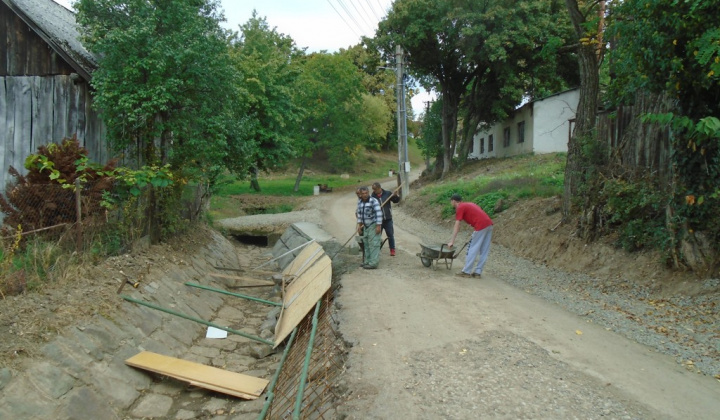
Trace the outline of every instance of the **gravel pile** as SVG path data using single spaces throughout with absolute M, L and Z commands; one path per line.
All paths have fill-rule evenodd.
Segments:
M 672 356 L 688 370 L 720 378 L 720 304 L 714 294 L 699 293 L 696 297 L 680 296 L 668 298 L 655 297 L 651 290 L 626 279 L 603 280 L 582 274 L 564 272 L 515 256 L 511 250 L 494 243 L 486 267 L 486 272 L 511 285 L 555 303 L 570 312 L 585 317 L 590 321 L 658 351 Z M 447 241 L 452 233 L 452 225 L 440 226 L 406 215 L 400 205 L 394 213 L 397 226 L 401 226 L 429 243 Z M 702 280 L 702 288 L 707 291 L 716 290 L 720 284 L 718 279 Z

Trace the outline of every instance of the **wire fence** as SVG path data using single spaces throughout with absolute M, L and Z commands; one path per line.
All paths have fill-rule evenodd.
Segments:
M 17 183 L 8 185 L 5 191 L 0 191 L 0 294 L 18 294 L 25 290 L 27 284 L 46 278 L 51 275 L 50 270 L 57 267 L 56 261 L 70 254 L 105 256 L 120 254 L 130 249 L 137 240 L 156 231 L 161 235 L 188 225 L 187 221 L 197 220 L 207 202 L 207 189 L 203 184 L 194 186 L 157 188 L 147 187 L 134 194 L 117 195 L 114 191 L 112 181 L 105 179 L 94 183 L 76 184 L 70 187 L 54 184 Z M 50 256 L 42 261 L 33 257 L 32 262 L 27 255 L 39 253 L 30 250 L 53 249 L 45 254 Z
M 293 418 L 310 419 L 336 419 L 335 402 L 338 397 L 336 392 L 337 380 L 343 368 L 346 351 L 344 344 L 333 326 L 332 311 L 332 291 L 328 291 L 321 299 L 316 323 L 314 323 L 315 314 L 312 310 L 297 327 L 297 332 L 287 352 L 286 358 L 277 377 L 277 381 L 270 386 L 269 394 L 273 395 L 263 419 L 289 419 Z

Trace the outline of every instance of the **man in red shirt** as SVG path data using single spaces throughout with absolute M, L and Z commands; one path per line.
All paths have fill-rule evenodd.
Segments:
M 451 204 L 456 210 L 456 220 L 451 240 L 448 242 L 448 246 L 452 247 L 454 243 L 460 227 L 460 222 L 464 221 L 473 227 L 474 231 L 471 237 L 467 253 L 466 261 L 463 270 L 456 275 L 460 277 L 471 277 L 480 278 L 489 253 L 492 235 L 493 223 L 489 216 L 477 204 L 470 202 L 462 202 L 462 197 L 457 194 L 453 194 L 450 200 Z

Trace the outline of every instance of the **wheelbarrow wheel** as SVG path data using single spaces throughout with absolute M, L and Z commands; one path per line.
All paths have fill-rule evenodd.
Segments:
M 422 264 L 426 267 L 430 267 L 432 264 L 432 259 L 427 258 L 423 257 L 420 257 Z

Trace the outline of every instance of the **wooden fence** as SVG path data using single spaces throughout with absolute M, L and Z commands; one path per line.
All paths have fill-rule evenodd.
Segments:
M 611 111 L 602 112 L 598 114 L 597 125 L 598 138 L 607 142 L 610 155 L 614 162 L 628 169 L 642 169 L 648 171 L 663 180 L 669 180 L 671 176 L 671 155 L 672 151 L 670 133 L 669 128 L 653 124 L 641 122 L 641 115 L 648 113 L 665 113 L 671 109 L 671 104 L 662 98 L 652 95 L 639 95 L 636 99 L 636 103 L 632 106 L 623 106 Z

